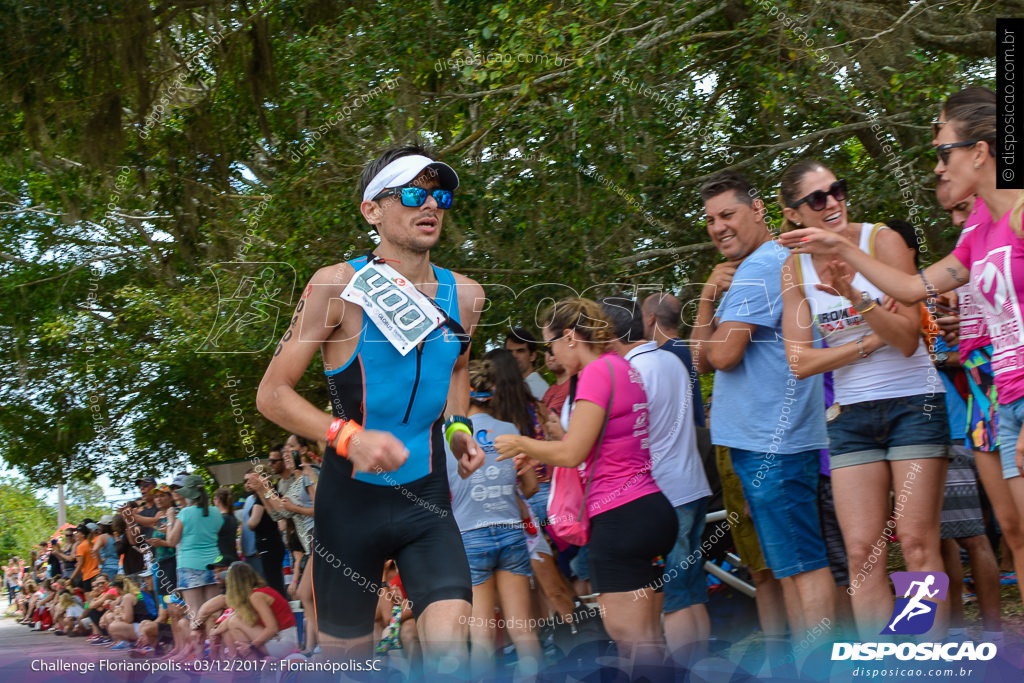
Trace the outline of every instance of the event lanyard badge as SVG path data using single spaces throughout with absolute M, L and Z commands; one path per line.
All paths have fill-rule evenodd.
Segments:
M 360 306 L 390 343 L 404 356 L 444 322 L 444 317 L 432 300 L 421 292 L 392 267 L 382 261 L 372 260 L 357 272 L 343 292 L 341 298 Z

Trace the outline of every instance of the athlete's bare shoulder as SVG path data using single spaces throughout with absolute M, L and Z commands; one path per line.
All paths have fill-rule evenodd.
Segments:
M 302 300 L 296 310 L 296 315 L 302 314 L 301 318 L 295 319 L 303 323 L 304 338 L 327 339 L 346 319 L 345 312 L 349 305 L 340 297 L 354 275 L 356 269 L 346 261 L 318 269 L 308 283 L 302 295 Z M 315 327 L 317 332 L 313 337 L 309 337 Z
M 466 287 L 468 292 L 469 288 L 474 287 L 478 289 L 480 294 L 483 294 L 483 288 L 478 282 L 467 276 L 455 271 L 451 271 L 456 284 L 456 285 L 460 287 L 460 293 L 462 287 Z
M 349 283 L 356 271 L 354 267 L 348 262 L 341 262 L 318 269 L 310 280 L 310 284 L 317 289 L 322 288 L 324 293 L 330 294 L 332 299 L 337 297 Z
M 486 298 L 483 287 L 476 281 L 460 273 L 452 271 L 459 303 L 460 313 L 463 320 L 463 325 L 467 330 L 476 325 L 486 304 Z

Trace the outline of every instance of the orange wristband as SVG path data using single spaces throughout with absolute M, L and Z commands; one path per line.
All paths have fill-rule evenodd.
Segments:
M 361 425 L 353 420 L 348 420 L 341 429 L 335 447 L 336 452 L 343 457 L 348 458 L 348 445 L 352 436 L 364 429 Z
M 325 440 L 327 445 L 331 445 L 334 441 L 347 421 L 342 418 L 335 418 L 331 423 L 325 435 Z

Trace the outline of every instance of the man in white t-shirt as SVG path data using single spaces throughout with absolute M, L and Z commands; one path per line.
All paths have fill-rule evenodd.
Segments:
M 538 341 L 526 328 L 517 327 L 512 329 L 506 334 L 505 349 L 511 352 L 515 358 L 532 395 L 539 401 L 543 399 L 549 385 L 535 369 L 536 364 Z
M 650 449 L 653 475 L 659 487 L 675 508 L 679 524 L 677 540 L 666 560 L 664 579 L 664 631 L 669 650 L 680 665 L 687 665 L 699 656 L 698 648 L 710 637 L 710 622 L 705 604 L 708 600 L 701 548 L 701 541 L 710 489 L 697 446 L 689 375 L 682 361 L 672 352 L 659 348 L 657 342 L 645 339 L 643 315 L 637 301 L 624 297 L 606 297 L 599 302 L 614 325 L 615 340 L 608 347 L 625 358 L 640 373 L 648 400 Z

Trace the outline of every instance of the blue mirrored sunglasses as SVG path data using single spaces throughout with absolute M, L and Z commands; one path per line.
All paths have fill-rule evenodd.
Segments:
M 375 200 L 398 195 L 403 206 L 418 208 L 424 204 L 428 196 L 432 196 L 440 209 L 449 209 L 453 202 L 453 191 L 442 189 L 427 190 L 413 185 L 385 190 L 374 198 Z

